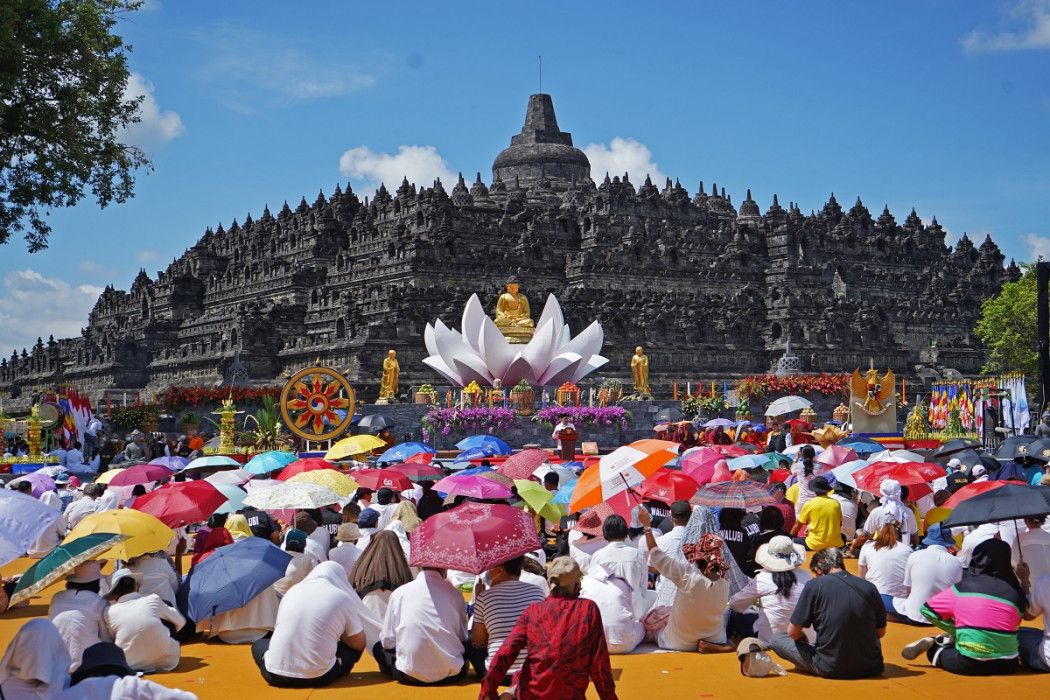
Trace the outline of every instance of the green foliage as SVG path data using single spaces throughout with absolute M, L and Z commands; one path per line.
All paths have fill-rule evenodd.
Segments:
M 133 171 L 150 163 L 141 149 L 121 143 L 122 129 L 139 120 L 137 115 L 141 96 L 125 99 L 124 93 L 128 80 L 127 53 L 130 47 L 112 31 L 119 15 L 139 8 L 139 0 L 8 0 L 0 4 L 0 243 L 6 242 L 12 233 L 23 232 L 31 253 L 47 247 L 51 227 L 44 221 L 51 208 L 73 206 L 90 190 L 100 207 L 125 201 L 134 194 Z
M 1036 348 L 1037 298 L 1036 280 L 1034 268 L 1029 267 L 1018 281 L 1005 283 L 998 294 L 984 302 L 980 317 L 975 328 L 975 333 L 989 350 L 988 360 L 981 371 L 990 374 L 1001 374 L 1009 372 L 1020 372 L 1030 377 L 1038 376 L 1038 360 Z
M 200 425 L 200 419 L 195 413 L 191 411 L 187 411 L 182 415 L 181 420 L 182 425 Z
M 246 443 L 255 447 L 257 451 L 278 450 L 285 448 L 288 444 L 288 437 L 284 434 L 280 409 L 275 398 L 271 396 L 263 396 L 261 400 L 261 408 L 252 415 L 246 417 L 244 423 L 246 428 L 249 421 L 253 422 L 255 428 L 237 437 L 240 445 Z
M 532 391 L 532 388 L 526 380 L 522 379 L 513 387 L 512 391 L 522 393 Z
M 156 423 L 159 417 L 159 412 L 156 406 L 146 405 L 135 406 L 119 407 L 113 409 L 111 419 L 114 424 L 125 430 L 132 430 L 145 425 Z

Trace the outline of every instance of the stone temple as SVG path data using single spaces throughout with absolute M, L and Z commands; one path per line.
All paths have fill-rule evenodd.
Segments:
M 988 237 L 977 247 L 964 235 L 952 249 L 935 217 L 926 225 L 913 210 L 900 224 L 886 208 L 875 218 L 860 200 L 844 211 L 833 194 L 821 210 L 804 214 L 794 202 L 783 208 L 775 195 L 764 213 L 748 192 L 736 207 L 724 188 L 701 183 L 693 196 L 678 182 L 636 184 L 617 174 L 591 179 L 588 159 L 558 125 L 550 95 L 531 95 L 522 129 L 495 159 L 489 185 L 478 174 L 469 185 L 461 175 L 449 192 L 440 180 L 424 187 L 403 180 L 393 192 L 382 186 L 370 200 L 338 186 L 314 200 L 207 230 L 185 253 L 153 277 L 141 270 L 128 291 L 107 287 L 98 300 L 80 337 L 44 342 L 0 361 L 0 396 L 14 396 L 57 385 L 73 385 L 98 397 L 106 388 L 155 392 L 169 385 L 216 385 L 234 374 L 255 384 L 283 383 L 283 373 L 320 361 L 346 370 L 366 399 L 373 399 L 386 349 L 397 349 L 403 385 L 442 381 L 420 361 L 426 355 L 421 334 L 426 323 L 438 317 L 456 326 L 468 296 L 475 292 L 492 308 L 509 274 L 517 274 L 536 314 L 550 291 L 559 298 L 574 333 L 597 318 L 605 327 L 608 364 L 601 375 L 629 378 L 628 355 L 641 343 L 650 357 L 654 390 L 667 395 L 670 382 L 770 372 L 788 344 L 803 372 L 846 371 L 873 362 L 908 377 L 977 373 L 985 354 L 971 331 L 982 302 L 1020 272 Z

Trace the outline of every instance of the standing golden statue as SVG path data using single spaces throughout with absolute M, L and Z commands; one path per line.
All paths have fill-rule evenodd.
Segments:
M 396 402 L 398 388 L 399 374 L 399 364 L 396 358 L 396 351 L 391 349 L 383 362 L 383 371 L 380 388 L 379 397 L 377 404 L 387 404 Z
M 520 286 L 516 276 L 512 276 L 507 280 L 506 291 L 498 299 L 495 312 L 495 323 L 503 335 L 512 343 L 526 343 L 532 338 L 534 331 L 534 323 L 532 319 L 528 300 L 525 295 L 519 292 Z
M 634 393 L 634 397 L 639 398 L 643 397 L 651 399 L 652 395 L 649 385 L 649 362 L 648 358 L 644 353 L 643 346 L 637 346 L 631 359 L 631 365 Z

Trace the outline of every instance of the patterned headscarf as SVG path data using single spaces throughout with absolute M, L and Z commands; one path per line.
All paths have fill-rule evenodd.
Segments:
M 730 568 L 723 555 L 724 542 L 721 537 L 713 534 L 704 534 L 699 541 L 693 544 L 682 544 L 682 550 L 688 562 L 698 565 L 702 573 L 709 578 L 715 580 L 722 579 Z
M 706 535 L 717 535 L 719 531 L 718 521 L 711 509 L 705 506 L 696 506 L 688 523 L 682 539 L 683 546 L 698 543 Z M 729 582 L 729 596 L 733 595 L 744 588 L 751 580 L 743 573 L 730 553 L 727 546 L 719 538 L 722 548 L 722 557 L 729 567 L 725 577 Z M 677 592 L 677 587 L 664 579 L 657 586 L 657 598 L 656 605 L 666 606 L 673 605 Z M 672 558 L 684 562 L 688 561 L 681 547 L 672 553 Z

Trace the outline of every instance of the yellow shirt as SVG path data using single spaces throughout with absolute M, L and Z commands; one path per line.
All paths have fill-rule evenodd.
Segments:
M 787 488 L 785 495 L 785 499 L 793 504 L 797 504 L 798 496 L 799 486 L 797 482 Z
M 838 501 L 825 495 L 815 497 L 802 506 L 797 521 L 808 526 L 808 530 L 805 542 L 808 549 L 814 551 L 843 545 L 841 534 L 841 507 Z

